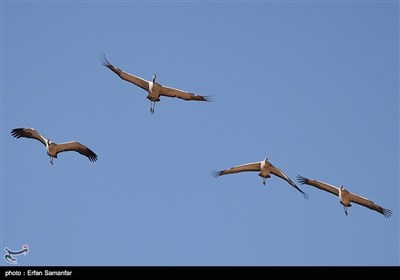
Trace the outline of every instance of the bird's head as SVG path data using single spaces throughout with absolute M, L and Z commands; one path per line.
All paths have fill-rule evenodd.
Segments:
M 156 78 L 156 74 L 153 74 L 152 79 L 153 83 L 155 83 Z
M 266 156 L 264 160 L 265 163 L 269 162 L 268 161 L 268 156 Z

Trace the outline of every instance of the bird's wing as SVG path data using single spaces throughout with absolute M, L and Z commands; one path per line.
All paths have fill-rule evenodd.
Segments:
M 80 143 L 75 141 L 70 141 L 72 142 L 68 142 L 57 144 L 57 153 L 67 151 L 75 151 L 83 155 L 88 157 L 90 161 L 94 161 L 93 162 L 97 160 L 97 156 L 94 152 L 84 145 Z
M 46 147 L 46 143 L 47 139 L 45 138 L 36 131 L 35 129 L 31 128 L 14 128 L 16 129 L 12 129 L 11 133 L 13 137 L 18 138 L 22 137 L 35 139 L 39 141 L 45 145 Z
M 139 77 L 132 74 L 126 72 L 116 67 L 110 63 L 107 59 L 103 53 L 101 60 L 102 64 L 108 68 L 116 74 L 122 79 L 126 81 L 130 82 L 138 86 L 147 91 L 148 91 L 149 87 L 149 82 Z
M 271 164 L 270 165 L 270 172 L 276 176 L 277 176 L 289 183 L 291 185 L 296 189 L 303 194 L 304 198 L 308 199 L 309 197 L 306 193 L 299 188 L 287 175 L 278 168 Z
M 181 90 L 165 86 L 161 86 L 160 91 L 161 96 L 176 97 L 185 100 L 205 101 L 210 102 L 211 102 L 211 97 L 198 95 Z
M 225 170 L 217 171 L 213 171 L 212 175 L 215 177 L 218 177 L 223 175 L 236 173 L 250 171 L 260 171 L 260 167 L 261 163 L 259 162 L 253 162 L 255 163 L 250 163 L 237 166 Z
M 351 193 L 350 192 L 349 197 L 350 201 L 366 207 L 370 209 L 378 212 L 382 214 L 387 218 L 388 218 L 392 215 L 392 211 L 388 209 L 383 208 L 372 201 L 364 197 Z
M 316 187 L 317 188 L 331 193 L 338 196 L 339 194 L 339 188 L 336 187 L 332 185 L 319 181 L 312 179 L 306 178 L 299 175 L 297 177 L 299 183 L 304 184 L 305 184 Z

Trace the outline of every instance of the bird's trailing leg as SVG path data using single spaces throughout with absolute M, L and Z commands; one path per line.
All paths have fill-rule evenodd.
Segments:
M 348 207 L 344 206 L 344 210 L 347 217 L 348 215 L 347 208 Z
M 53 157 L 50 156 L 50 162 L 53 166 Z
M 266 185 L 266 178 L 263 178 L 263 185 Z
M 153 115 L 154 114 L 155 106 L 155 101 L 150 101 L 151 103 L 150 111 Z

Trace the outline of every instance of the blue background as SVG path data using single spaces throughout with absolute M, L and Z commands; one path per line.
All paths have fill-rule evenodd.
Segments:
M 29 245 L 29 255 L 17 257 L 19 265 L 162 265 L 359 266 L 399 266 L 399 1 L 59 1 L 1 1 L 1 248 L 20 249 L 24 243 Z M 266 156 L 295 182 L 298 175 L 321 180 L 336 186 L 343 184 L 349 190 L 393 211 L 392 219 L 358 205 L 353 205 L 346 217 L 337 197 L 309 186 L 298 186 L 310 195 L 309 201 L 277 176 L 269 178 L 265 187 L 256 172 L 228 175 L 215 179 L 210 172 L 262 159 Z M 164 97 L 156 105 L 154 115 L 149 113 L 150 103 L 142 89 L 120 79 L 100 63 L 100 54 L 104 52 L 111 63 L 128 72 L 149 80 L 155 72 L 160 84 L 214 97 L 213 103 L 191 102 Z M 90 147 L 100 158 L 94 163 L 75 152 L 61 153 L 52 166 L 42 144 L 34 140 L 12 138 L 9 131 L 18 127 L 32 127 L 55 142 L 76 140 Z

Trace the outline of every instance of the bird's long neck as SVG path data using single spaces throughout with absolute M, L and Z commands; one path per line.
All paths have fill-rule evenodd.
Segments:
M 53 145 L 57 144 L 49 139 L 46 141 L 46 147 L 48 148 L 52 145 Z
M 343 186 L 342 186 L 340 187 L 339 188 L 339 196 L 340 200 L 342 200 L 343 192 Z

